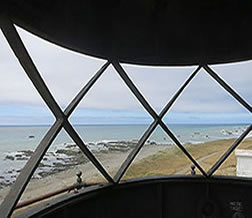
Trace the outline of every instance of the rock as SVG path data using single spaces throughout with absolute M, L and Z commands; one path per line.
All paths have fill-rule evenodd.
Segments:
M 40 167 L 46 168 L 44 167 L 50 168 L 53 166 L 46 164 L 45 165 L 42 161 L 42 166 Z
M 139 142 L 132 141 L 128 141 L 127 144 L 128 147 L 131 148 L 135 147 L 138 143 Z
M 55 153 L 53 152 L 49 152 L 44 155 L 46 156 L 55 156 Z
M 79 150 L 72 150 L 60 149 L 55 152 L 58 154 L 64 154 L 68 156 L 76 156 L 76 155 L 81 153 L 81 151 Z
M 0 189 L 1 189 L 5 186 L 7 185 L 3 182 L 0 182 Z
M 54 167 L 64 167 L 65 165 L 65 164 L 58 162 L 53 162 Z
M 74 144 L 69 144 L 65 147 L 68 148 L 74 148 L 78 145 Z
M 118 151 L 125 152 L 129 150 L 131 148 L 127 147 L 123 147 L 115 146 L 116 147 L 111 147 L 110 146 L 109 151 Z
M 104 146 L 108 145 L 107 144 L 103 142 L 99 142 L 98 144 L 97 142 L 97 145 Z M 109 144 L 113 143 L 111 142 L 107 143 Z
M 89 143 L 88 144 L 88 145 L 95 146 L 95 144 L 91 142 Z
M 52 172 L 48 171 L 41 171 L 43 172 L 39 172 L 38 175 L 39 176 L 41 177 L 45 177 L 52 174 Z
M 14 156 L 19 158 L 23 156 L 20 154 L 17 154 Z
M 38 167 L 45 167 L 45 164 L 41 162 L 40 162 Z
M 28 160 L 28 158 L 26 157 L 19 157 L 15 159 L 18 160 L 22 160 L 20 161 L 24 160 Z
M 23 150 L 21 151 L 20 152 L 24 153 L 22 154 L 28 157 L 30 157 L 34 152 L 31 150 Z
M 39 175 L 33 175 L 33 177 L 31 178 L 36 179 L 41 179 L 41 176 Z
M 12 160 L 12 161 L 16 158 L 12 157 L 14 156 L 8 155 L 4 158 L 7 159 Z

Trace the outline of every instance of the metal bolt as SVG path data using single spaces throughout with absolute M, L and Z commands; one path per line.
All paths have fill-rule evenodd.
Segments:
M 191 175 L 195 175 L 196 173 L 195 169 L 195 165 L 191 165 Z
M 76 183 L 74 185 L 76 186 L 75 191 L 79 190 L 80 189 L 85 186 L 85 184 L 82 179 L 81 176 L 82 176 L 82 172 L 80 170 L 76 172 L 77 180 L 76 178 Z

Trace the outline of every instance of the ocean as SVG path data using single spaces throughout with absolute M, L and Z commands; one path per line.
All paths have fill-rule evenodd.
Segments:
M 0 126 L 0 185 L 12 183 L 28 159 L 27 151 L 34 151 L 36 147 L 39 143 L 50 127 L 48 126 Z M 136 142 L 143 134 L 148 127 L 148 125 L 87 125 L 83 126 L 74 126 L 74 127 L 83 140 L 88 146 L 90 150 L 98 152 L 102 150 L 107 149 L 107 145 L 112 142 L 114 143 L 118 141 L 122 142 Z M 175 124 L 171 125 L 168 125 L 169 128 L 182 144 L 189 143 L 194 144 L 214 140 L 233 138 L 237 138 L 246 129 L 247 125 L 190 125 Z M 61 161 L 61 159 L 65 157 L 62 153 L 60 157 L 55 155 L 55 152 L 60 149 L 64 149 L 68 145 L 74 144 L 72 140 L 63 129 L 48 150 L 53 154 L 45 159 L 46 165 L 55 164 L 55 161 Z M 158 144 L 164 144 L 171 147 L 173 143 L 159 126 L 148 139 L 149 143 Z M 46 170 L 45 168 L 41 168 L 41 170 Z

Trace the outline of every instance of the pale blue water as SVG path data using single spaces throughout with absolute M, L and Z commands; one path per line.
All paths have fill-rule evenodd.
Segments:
M 248 125 L 179 125 L 169 125 L 170 130 L 177 136 L 181 143 L 189 142 L 194 143 L 225 138 L 233 138 L 239 136 L 245 129 Z M 10 127 L 0 126 L 0 153 L 7 152 L 12 152 L 20 150 L 34 149 L 39 143 L 42 138 L 50 128 L 49 126 L 30 126 Z M 127 140 L 139 139 L 148 127 L 147 125 L 99 125 L 95 126 L 91 125 L 92 126 L 76 126 L 74 127 L 78 133 L 85 142 L 95 142 L 105 140 Z M 150 140 L 156 141 L 158 143 L 171 143 L 168 137 L 159 126 L 151 136 Z M 63 129 L 57 137 L 53 144 L 71 143 L 72 141 L 65 131 Z M 231 135 L 226 135 L 221 132 L 221 130 L 225 130 L 231 132 Z M 31 134 L 35 138 L 28 138 Z
M 23 150 L 34 150 L 50 127 L 44 126 L 31 126 L 9 127 L 1 126 L 0 131 L 0 176 L 7 173 L 8 170 L 20 167 L 26 162 L 24 161 L 13 161 L 5 159 L 6 155 L 15 152 Z M 181 143 L 197 143 L 214 140 L 229 138 L 236 138 L 244 131 L 247 126 L 245 125 L 170 125 L 169 128 L 177 137 Z M 144 132 L 148 127 L 147 125 L 98 125 L 96 126 L 76 126 L 74 127 L 85 143 L 93 142 L 106 141 L 125 140 L 123 141 L 137 140 L 142 136 Z M 162 144 L 173 144 L 169 137 L 165 134 L 161 128 L 157 128 L 151 136 L 149 140 Z M 72 141 L 65 131 L 61 131 L 51 146 L 50 150 L 55 150 L 66 143 L 74 143 Z M 29 136 L 34 136 L 34 138 L 29 138 Z

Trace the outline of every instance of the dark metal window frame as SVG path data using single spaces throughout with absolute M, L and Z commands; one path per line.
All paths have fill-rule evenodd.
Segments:
M 170 130 L 166 124 L 162 120 L 162 119 L 183 91 L 202 68 L 222 87 L 252 114 L 252 107 L 244 100 L 223 80 L 207 65 L 200 65 L 189 77 L 158 115 L 155 111 L 130 79 L 118 60 L 110 60 L 105 63 L 76 96 L 63 112 L 47 87 L 40 74 L 29 55 L 12 21 L 7 18 L 1 20 L 1 29 L 12 50 L 29 78 L 44 101 L 53 114 L 56 120 L 39 144 L 34 153 L 28 161 L 14 183 L 4 201 L 0 207 L 0 214 L 4 217 L 9 217 L 13 212 L 22 194 L 43 157 L 62 128 L 64 128 L 69 135 L 82 151 L 107 180 L 111 184 L 115 184 L 119 183 L 121 179 L 143 146 L 146 141 L 156 128 L 159 125 L 173 141 L 199 170 L 206 179 L 212 176 L 214 173 L 249 133 L 252 129 L 252 125 L 250 125 L 213 166 L 207 173 L 204 170 L 184 147 Z M 69 117 L 89 90 L 93 86 L 109 65 L 112 65 L 125 83 L 140 103 L 151 116 L 154 120 L 139 140 L 137 145 L 131 152 L 123 163 L 113 179 L 99 161 L 94 156 L 87 147 L 81 138 L 68 120 Z

